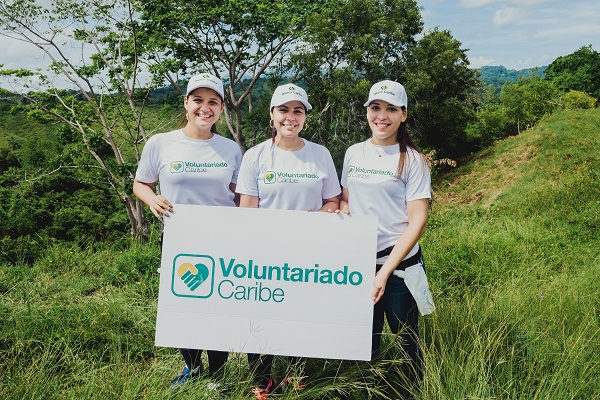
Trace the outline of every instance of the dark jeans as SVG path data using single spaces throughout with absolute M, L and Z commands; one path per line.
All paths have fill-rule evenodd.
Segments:
M 228 358 L 228 352 L 207 350 L 207 352 L 209 363 L 209 370 L 210 374 L 214 375 L 218 374 L 223 375 L 223 367 Z M 192 370 L 198 368 L 201 373 L 203 368 L 201 355 L 203 350 L 197 349 L 179 349 L 179 350 L 183 357 L 187 366 Z
M 274 356 L 272 355 L 264 355 L 252 353 L 248 353 L 247 355 L 250 368 L 251 372 L 254 376 L 255 382 L 258 386 L 262 387 L 266 387 L 268 385 L 271 378 L 271 372 Z
M 267 387 L 272 376 L 271 371 L 274 358 L 274 355 L 264 355 L 252 353 L 248 353 L 247 355 L 250 368 L 254 376 L 255 383 L 261 387 Z M 298 368 L 303 359 L 301 357 L 293 356 L 288 356 L 289 363 L 292 368 Z
M 381 337 L 384 326 L 384 319 L 387 319 L 388 324 L 392 333 L 397 335 L 397 340 L 405 352 L 409 359 L 409 363 L 403 369 L 405 373 L 405 377 L 411 381 L 418 379 L 422 374 L 422 359 L 421 350 L 418 344 L 418 309 L 415 300 L 405 284 L 403 279 L 392 274 L 388 279 L 384 293 L 381 299 L 375 304 L 374 308 L 372 336 L 372 357 L 376 358 L 379 354 L 381 346 Z M 424 268 L 424 262 L 421 256 L 420 261 Z M 377 270 L 381 269 L 381 265 L 377 265 Z

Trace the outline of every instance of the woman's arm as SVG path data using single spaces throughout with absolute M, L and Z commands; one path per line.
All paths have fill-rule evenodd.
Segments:
M 147 205 L 155 216 L 160 219 L 163 216 L 169 216 L 169 212 L 173 212 L 173 207 L 169 201 L 161 195 L 156 195 L 153 189 L 154 187 L 154 183 L 145 183 L 140 181 L 136 178 L 133 185 L 133 192 L 137 198 Z
M 259 202 L 259 198 L 258 196 L 254 196 L 242 194 L 241 193 L 240 198 L 239 207 L 246 208 L 258 208 Z
M 240 194 L 236 192 L 236 184 L 232 182 L 231 182 L 229 186 L 229 188 L 234 194 L 234 202 L 237 207 L 241 206 L 240 205 Z
M 385 291 L 387 280 L 399 263 L 405 258 L 421 237 L 425 231 L 429 207 L 429 199 L 420 199 L 407 202 L 408 220 L 408 226 L 396 243 L 392 251 L 383 265 L 376 275 L 374 285 L 372 296 L 374 303 L 377 303 Z
M 349 197 L 349 193 L 348 189 L 342 186 L 342 190 L 339 208 L 334 211 L 337 213 L 350 214 L 350 211 L 348 201 Z
M 338 196 L 335 197 L 327 199 L 323 199 L 323 206 L 317 211 L 328 212 L 333 212 L 339 208 L 339 201 L 340 201 Z

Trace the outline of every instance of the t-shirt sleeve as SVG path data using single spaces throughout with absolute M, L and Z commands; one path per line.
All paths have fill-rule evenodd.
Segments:
M 407 157 L 408 165 L 406 180 L 406 202 L 421 199 L 431 199 L 431 179 L 429 167 L 425 159 L 419 154 L 413 152 Z
M 141 159 L 140 159 L 136 173 L 136 179 L 144 183 L 155 183 L 159 178 L 159 169 L 160 167 L 158 157 L 158 149 L 156 140 L 152 137 L 146 144 L 143 149 Z
M 322 193 L 322 198 L 327 199 L 332 198 L 339 195 L 341 191 L 338 179 L 337 171 L 336 171 L 334 163 L 330 153 L 325 147 L 324 149 L 324 153 L 326 157 L 327 179 L 324 183 Z
M 343 164 L 340 183 L 342 187 L 347 188 L 348 169 L 349 163 L 349 158 L 350 158 L 349 154 L 351 150 L 352 149 L 348 149 L 345 154 Z
M 258 187 L 258 171 L 256 151 L 250 149 L 243 156 L 237 179 L 236 192 L 241 194 L 253 196 L 259 196 Z
M 235 169 L 232 175 L 231 182 L 237 185 L 239 174 L 240 168 L 242 161 L 242 156 L 241 152 L 239 148 L 236 143 L 235 149 L 235 153 L 234 157 L 236 165 L 235 164 Z

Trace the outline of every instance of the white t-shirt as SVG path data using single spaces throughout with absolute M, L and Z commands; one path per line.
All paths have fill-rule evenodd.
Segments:
M 230 183 L 236 183 L 242 156 L 239 147 L 234 141 L 216 134 L 208 140 L 194 139 L 185 135 L 182 130 L 178 129 L 173 131 L 156 135 L 149 139 L 143 150 L 136 174 L 138 180 L 145 183 L 153 183 L 160 180 L 161 194 L 173 204 L 190 204 L 220 206 L 234 206 L 234 194 L 229 187 Z
M 400 153 L 399 145 L 383 146 L 373 145 L 369 140 L 350 146 L 345 155 L 341 181 L 342 186 L 348 189 L 349 195 L 348 201 L 351 214 L 375 215 L 379 218 L 378 229 L 377 252 L 395 244 L 408 225 L 407 202 L 420 199 L 431 199 L 431 180 L 429 168 L 426 162 L 417 151 L 409 148 L 401 177 L 397 180 L 396 175 Z M 406 258 L 416 254 L 418 247 L 418 242 L 409 253 Z M 377 260 L 379 264 L 387 258 L 383 257 Z
M 332 157 L 325 147 L 303 139 L 305 147 L 296 151 L 290 151 L 282 150 L 269 139 L 248 150 L 244 155 L 239 175 L 236 191 L 241 194 L 259 197 L 259 208 L 290 210 L 319 210 L 323 204 L 322 200 L 338 196 L 341 191 Z

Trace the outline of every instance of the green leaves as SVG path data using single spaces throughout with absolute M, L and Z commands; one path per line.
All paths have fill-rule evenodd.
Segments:
M 591 45 L 582 47 L 570 55 L 559 57 L 552 62 L 546 69 L 546 78 L 554 83 L 558 89 L 564 91 L 575 90 L 584 92 L 596 98 L 600 98 L 600 53 L 593 50 Z

